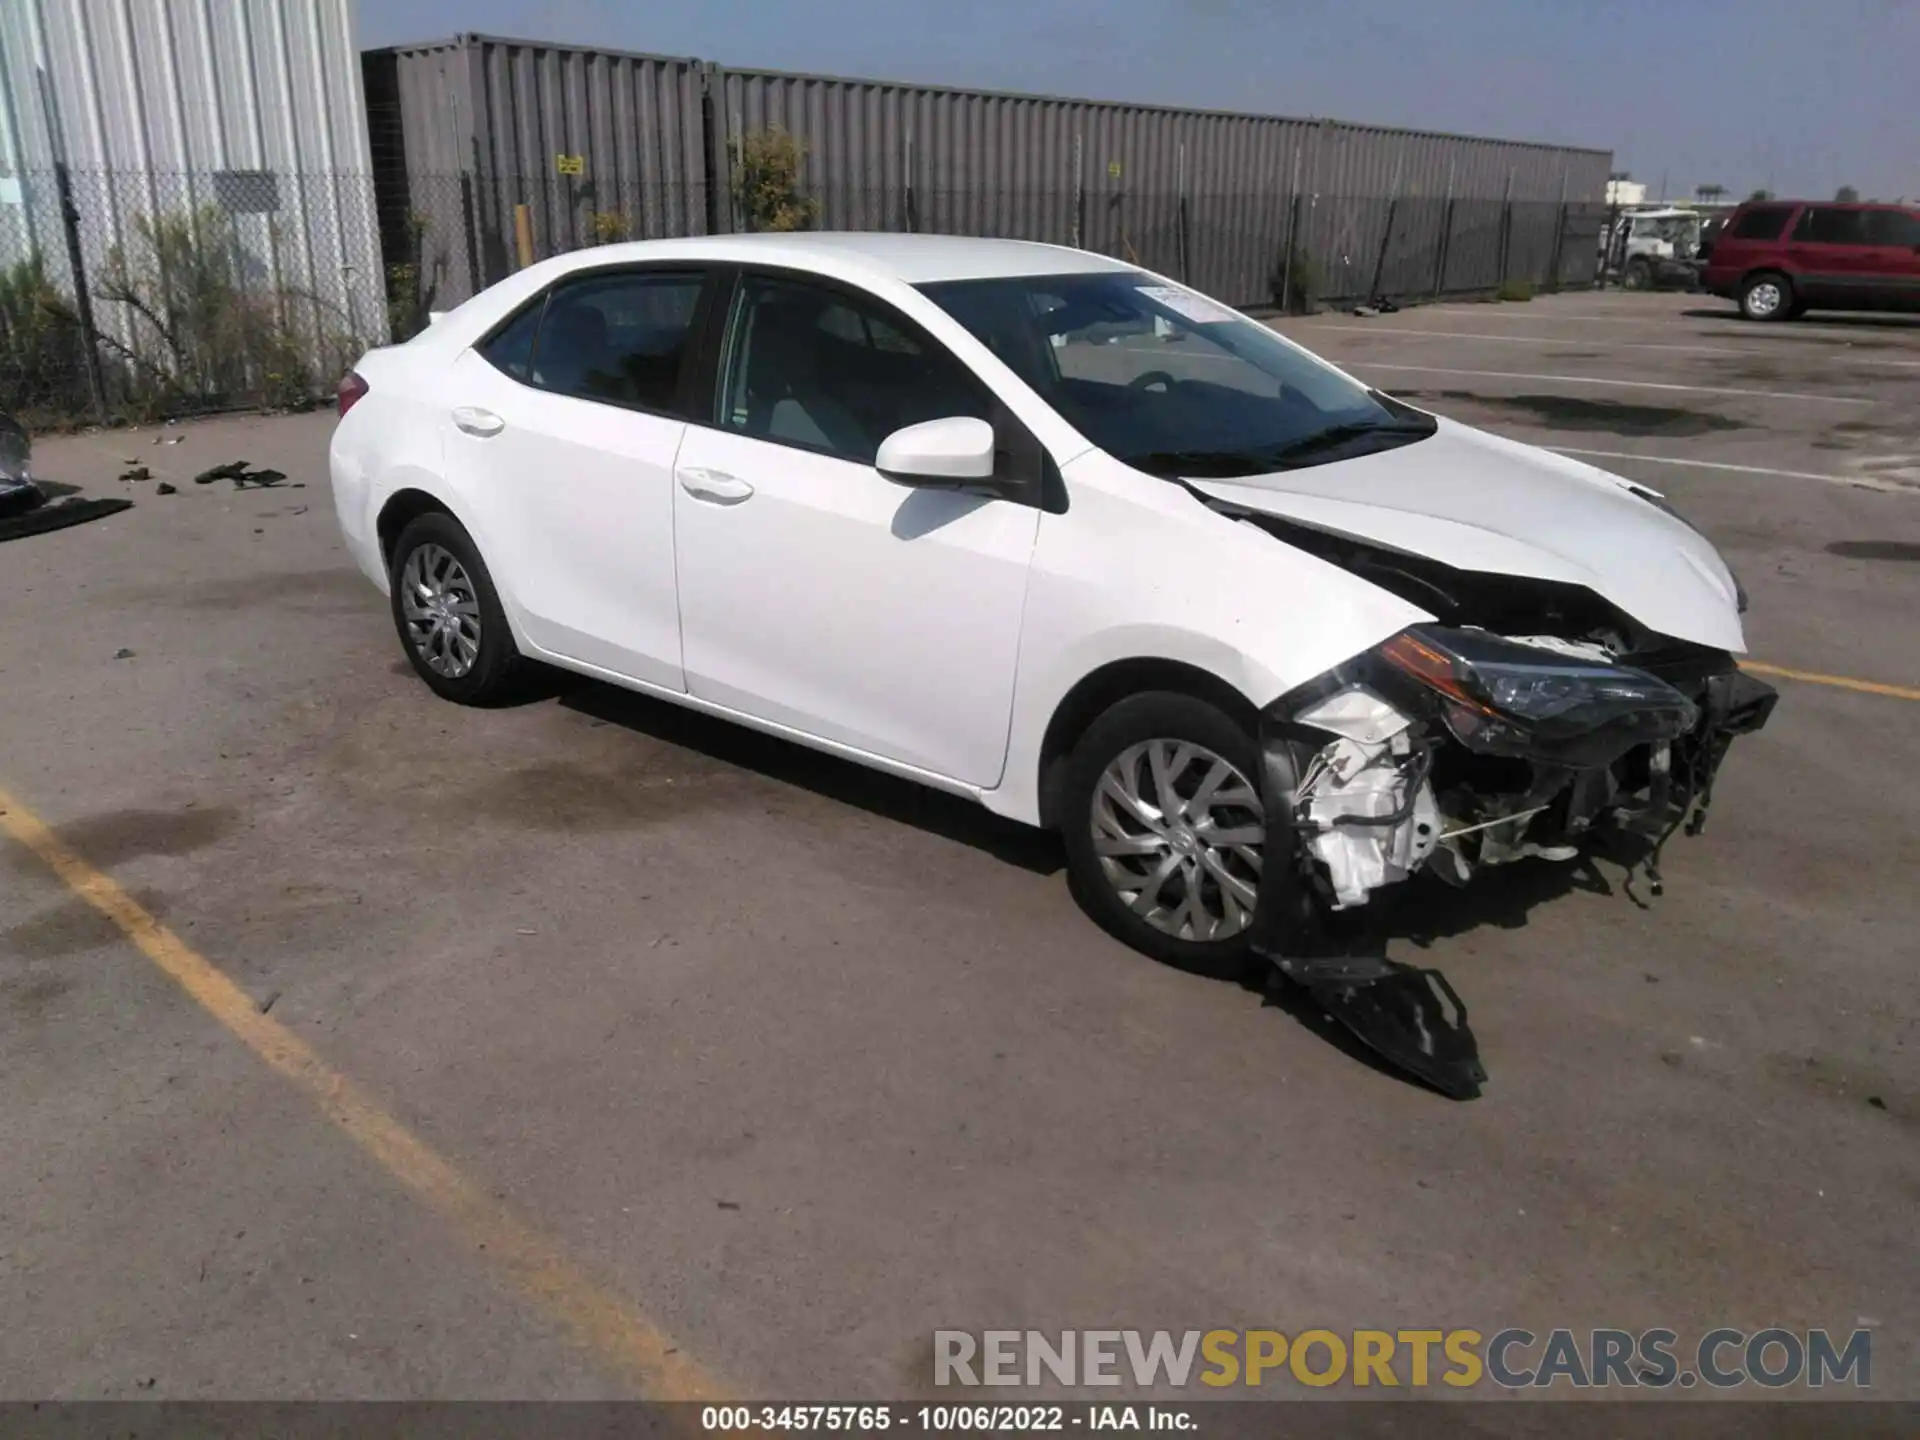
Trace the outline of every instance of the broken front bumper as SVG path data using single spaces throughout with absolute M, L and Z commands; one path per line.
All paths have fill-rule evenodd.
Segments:
M 1379 946 L 1356 949 L 1336 918 L 1366 905 L 1375 892 L 1425 870 L 1462 885 L 1480 869 L 1526 857 L 1572 862 L 1606 834 L 1636 836 L 1651 887 L 1660 893 L 1660 848 L 1678 828 L 1697 835 L 1711 803 L 1714 780 L 1734 738 L 1764 726 L 1778 697 L 1771 687 L 1739 671 L 1726 653 L 1685 646 L 1644 656 L 1608 656 L 1595 646 L 1419 627 L 1282 699 L 1264 715 L 1261 736 L 1267 863 L 1252 945 L 1367 1044 L 1444 1092 L 1469 1098 L 1484 1079 L 1462 1006 L 1442 977 L 1388 960 Z

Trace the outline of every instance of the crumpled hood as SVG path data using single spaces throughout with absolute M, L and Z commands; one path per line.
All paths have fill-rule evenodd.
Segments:
M 1562 456 L 1442 419 L 1434 436 L 1391 450 L 1273 475 L 1187 481 L 1195 489 L 1233 504 L 1433 559 L 1459 569 L 1538 578 L 1586 586 L 1656 633 L 1733 652 L 1745 649 L 1734 580 L 1715 548 L 1693 528 L 1630 492 L 1621 478 Z

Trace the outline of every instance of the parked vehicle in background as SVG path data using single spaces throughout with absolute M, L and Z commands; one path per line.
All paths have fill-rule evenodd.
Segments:
M 1602 269 L 1626 289 L 1650 289 L 1662 286 L 1690 286 L 1697 281 L 1700 269 L 1698 259 L 1702 217 L 1696 211 L 1674 207 L 1653 207 L 1620 213 L 1602 235 Z
M 1713 247 L 1704 281 L 1709 292 L 1738 302 L 1746 319 L 1771 321 L 1796 318 L 1809 309 L 1920 311 L 1920 209 L 1891 205 L 1764 200 L 1740 206 Z

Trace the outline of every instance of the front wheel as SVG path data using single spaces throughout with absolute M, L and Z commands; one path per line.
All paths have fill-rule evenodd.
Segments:
M 1624 288 L 1632 290 L 1645 290 L 1653 287 L 1653 272 L 1650 263 L 1643 258 L 1636 258 L 1629 262 L 1625 269 L 1622 282 Z
M 1748 280 L 1743 287 L 1740 299 L 1741 312 L 1746 319 L 1758 321 L 1775 321 L 1791 318 L 1796 302 L 1791 283 L 1783 276 L 1775 274 L 1763 274 Z
M 1247 971 L 1250 935 L 1262 872 L 1266 820 L 1257 782 L 1259 755 L 1253 735 L 1219 708 L 1193 696 L 1155 691 L 1120 700 L 1089 727 L 1067 762 L 1059 812 L 1072 887 L 1081 906 L 1108 932 L 1151 957 L 1187 971 L 1217 978 L 1237 978 Z

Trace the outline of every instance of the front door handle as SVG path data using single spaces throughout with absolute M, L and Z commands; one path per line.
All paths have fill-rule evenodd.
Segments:
M 697 499 L 724 505 L 738 504 L 754 494 L 754 487 L 749 483 L 727 473 L 696 467 L 684 467 L 676 471 L 676 477 L 682 488 Z
M 504 420 L 492 412 L 478 407 L 460 406 L 452 410 L 452 417 L 456 427 L 465 433 L 486 439 L 498 434 L 506 427 Z

